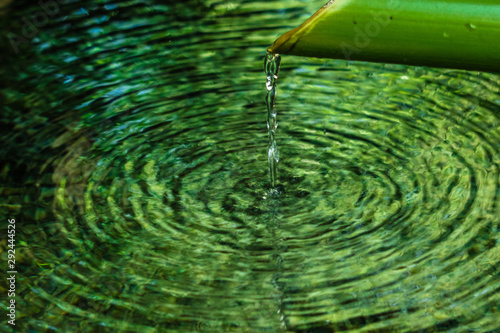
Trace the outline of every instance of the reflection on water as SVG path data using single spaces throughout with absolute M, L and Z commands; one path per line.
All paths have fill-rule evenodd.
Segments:
M 281 123 L 276 132 L 280 147 L 278 194 L 270 196 L 267 162 L 267 137 L 262 60 L 266 47 L 282 33 L 297 25 L 322 5 L 304 1 L 95 1 L 91 3 L 76 0 L 67 2 L 16 56 L 7 41 L 1 43 L 0 87 L 1 123 L 1 216 L 17 219 L 17 332 L 232 332 L 435 331 L 493 331 L 498 329 L 500 243 L 498 238 L 500 203 L 500 76 L 492 74 L 375 64 L 362 64 L 283 57 L 280 79 L 280 97 L 276 104 Z M 23 19 L 41 10 L 18 0 L 0 22 L 1 37 L 7 32 L 22 33 Z M 2 237 L 1 258 L 6 259 L 6 241 Z M 14 331 L 3 321 L 2 331 Z

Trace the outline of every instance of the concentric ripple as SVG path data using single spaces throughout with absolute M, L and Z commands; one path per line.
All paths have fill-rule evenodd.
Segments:
M 6 106 L 1 119 L 5 146 L 1 151 L 2 214 L 18 219 L 18 331 L 35 332 L 419 332 L 483 332 L 499 330 L 500 192 L 500 77 L 494 74 L 283 57 L 276 102 L 279 124 L 274 138 L 280 151 L 276 189 L 270 188 L 267 163 L 266 90 L 262 64 L 265 48 L 281 33 L 305 20 L 318 6 L 305 1 L 186 1 L 68 2 L 20 56 L 10 55 L 0 71 L 10 84 L 1 83 L 0 99 Z M 0 30 L 15 30 L 22 18 L 40 10 L 19 3 Z
M 287 307 L 291 326 L 307 331 L 312 327 L 327 327 L 337 330 L 348 329 L 408 331 L 418 330 L 465 329 L 475 330 L 494 329 L 498 306 L 498 279 L 499 169 L 499 107 L 475 93 L 478 85 L 495 86 L 493 98 L 498 102 L 498 78 L 483 74 L 425 72 L 391 66 L 392 75 L 375 71 L 358 86 L 343 80 L 345 72 L 323 71 L 311 80 L 307 88 L 299 88 L 302 96 L 314 96 L 301 102 L 315 112 L 302 121 L 303 112 L 285 111 L 280 117 L 287 127 L 281 144 L 284 187 L 293 193 L 281 212 L 283 245 L 287 250 L 282 256 L 285 264 L 283 282 L 297 298 L 290 298 Z M 373 84 L 379 92 L 362 101 L 359 96 L 367 96 L 364 84 Z M 300 110 L 294 105 L 286 105 L 286 95 L 283 110 Z M 297 96 L 292 85 L 281 89 Z M 455 88 L 453 80 L 460 80 L 460 89 Z M 352 90 L 352 97 L 345 97 L 345 90 Z M 330 88 L 317 83 L 330 81 Z

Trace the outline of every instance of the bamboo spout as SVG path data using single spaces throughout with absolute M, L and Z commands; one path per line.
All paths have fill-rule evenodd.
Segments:
M 292 55 L 325 58 L 378 62 L 496 72 L 500 72 L 500 0 L 331 0 L 310 18 L 299 27 L 284 34 L 268 49 L 269 52 Z

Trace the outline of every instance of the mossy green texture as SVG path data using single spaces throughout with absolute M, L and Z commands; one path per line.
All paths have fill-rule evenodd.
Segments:
M 314 57 L 391 63 L 495 72 L 500 72 L 500 3 L 496 0 L 431 0 L 409 1 L 381 0 L 332 0 L 299 27 L 281 36 L 267 51 L 283 54 Z

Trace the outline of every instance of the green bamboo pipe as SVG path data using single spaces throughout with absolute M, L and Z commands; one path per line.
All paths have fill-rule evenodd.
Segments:
M 494 72 L 500 72 L 500 0 L 331 0 L 310 18 L 299 27 L 284 34 L 269 48 L 267 52 L 290 55 L 362 61 L 392 63 L 421 66 L 439 67 Z

